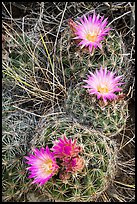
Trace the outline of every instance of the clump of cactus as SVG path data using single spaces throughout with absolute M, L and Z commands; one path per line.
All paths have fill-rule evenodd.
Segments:
M 72 149 L 73 151 L 71 159 L 66 163 L 62 163 L 62 157 L 58 158 L 58 156 L 56 161 L 59 167 L 58 172 L 52 177 L 43 185 L 39 187 L 43 193 L 43 194 L 48 195 L 49 199 L 57 201 L 82 201 L 95 201 L 108 186 L 115 176 L 117 156 L 117 149 L 114 141 L 104 136 L 99 132 L 94 130 L 90 130 L 83 126 L 77 123 L 72 122 L 71 119 L 61 118 L 60 119 L 56 118 L 55 120 L 50 120 L 45 123 L 42 121 L 39 127 L 39 131 L 37 135 L 33 139 L 31 142 L 33 147 L 39 148 L 48 146 L 53 152 L 56 148 L 55 154 L 59 151 L 64 152 L 65 150 L 63 146 L 61 150 L 59 150 L 59 145 L 55 145 L 55 149 L 53 146 L 60 139 L 60 147 L 63 143 L 63 139 L 66 141 L 71 141 L 67 146 L 76 143 Z M 70 164 L 77 156 L 79 161 L 78 165 L 73 170 L 65 167 L 70 167 Z M 40 131 L 40 126 L 42 128 Z M 66 171 L 69 169 L 71 171 Z
M 108 102 L 107 106 L 102 107 L 102 106 L 94 95 L 89 95 L 89 94 L 85 88 L 83 88 L 84 83 L 82 81 L 81 83 L 77 84 L 74 88 L 69 90 L 68 96 L 65 107 L 68 114 L 72 115 L 78 122 L 82 124 L 87 125 L 92 129 L 93 128 L 103 133 L 107 136 L 112 136 L 117 134 L 125 127 L 128 116 L 128 106 L 127 101 L 122 98 Z
M 96 70 L 96 67 L 102 66 L 104 67 L 108 67 L 109 70 L 116 70 L 119 76 L 120 75 L 124 75 L 124 81 L 128 81 L 130 73 L 129 72 L 129 68 L 128 61 L 125 55 L 124 56 L 125 51 L 124 42 L 123 44 L 122 40 L 116 30 L 113 30 L 109 31 L 109 33 L 102 42 L 102 49 L 94 49 L 91 53 L 87 50 L 85 48 L 81 49 L 73 38 L 74 36 L 69 26 L 62 34 L 59 44 L 58 51 L 59 56 L 62 64 L 64 68 L 64 73 L 66 77 L 66 82 L 69 84 L 75 84 L 81 81 L 90 68 L 91 72 L 92 71 Z

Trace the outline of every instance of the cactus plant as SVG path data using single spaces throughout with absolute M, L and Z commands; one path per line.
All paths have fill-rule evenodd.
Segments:
M 61 172 L 61 177 L 59 173 L 55 175 L 46 183 L 42 186 L 40 188 L 44 195 L 48 195 L 50 199 L 57 201 L 85 201 L 83 202 L 89 201 L 93 201 L 97 199 L 101 194 L 109 185 L 109 184 L 113 179 L 116 171 L 117 151 L 116 145 L 114 141 L 104 136 L 100 132 L 93 130 L 88 130 L 86 127 L 74 122 L 68 118 L 63 117 L 61 118 L 51 118 L 47 121 L 41 120 L 41 121 L 38 127 L 38 133 L 31 142 L 32 146 L 38 148 L 42 146 L 44 147 L 47 145 L 51 148 L 53 147 L 53 143 L 64 135 L 69 139 L 71 138 L 73 140 L 77 139 L 77 145 L 81 147 L 82 151 L 79 153 L 79 157 L 81 157 L 84 162 L 84 169 L 82 166 L 81 171 L 72 172 L 72 174 Z
M 76 118 L 77 121 L 82 124 L 87 125 L 92 129 L 93 128 L 100 131 L 106 135 L 107 136 L 113 136 L 117 134 L 125 127 L 128 116 L 128 106 L 127 101 L 122 99 L 120 100 L 109 102 L 105 107 L 102 107 L 99 103 L 99 102 L 94 95 L 89 95 L 89 94 L 85 88 L 81 87 L 85 84 L 83 82 L 78 84 L 74 88 L 69 91 L 65 106 L 66 110 L 66 112 Z
M 29 144 L 29 140 L 31 140 L 32 136 L 33 136 L 36 123 L 36 117 L 19 111 L 16 111 L 14 107 L 11 106 L 13 105 L 9 105 L 9 101 L 11 100 L 10 96 L 5 95 L 7 96 L 3 96 L 3 111 L 2 132 L 2 176 L 3 188 L 2 195 L 3 202 L 7 202 L 24 201 L 26 200 L 27 192 L 31 192 L 31 188 L 33 192 L 34 191 L 34 187 L 30 185 L 30 181 L 27 177 L 27 172 L 24 165 L 24 156 L 29 149 L 30 149 Z
M 124 81 L 129 81 L 131 73 L 126 55 L 124 55 L 125 51 L 125 47 L 123 42 L 120 36 L 116 30 L 112 29 L 102 42 L 102 49 L 96 49 L 91 53 L 86 49 L 84 48 L 82 49 L 78 46 L 73 34 L 69 26 L 68 26 L 62 34 L 60 41 L 58 45 L 58 55 L 60 59 L 61 63 L 64 68 L 64 72 L 66 77 L 66 80 L 67 84 L 74 84 L 74 85 L 82 80 L 87 73 L 89 69 L 93 71 L 98 67 L 102 66 L 104 67 L 108 67 L 108 69 L 112 71 L 116 70 L 119 76 L 120 75 L 124 75 Z

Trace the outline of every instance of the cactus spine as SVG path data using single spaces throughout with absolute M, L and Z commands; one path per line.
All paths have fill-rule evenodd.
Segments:
M 106 136 L 110 136 L 118 134 L 120 130 L 121 130 L 125 127 L 128 116 L 128 106 L 126 101 L 124 100 L 115 101 L 111 102 L 106 106 L 102 108 L 99 104 L 99 102 L 94 95 L 90 96 L 84 88 L 82 88 L 83 83 L 79 83 L 74 89 L 70 90 L 68 94 L 68 99 L 67 97 L 65 106 L 67 113 L 71 115 L 75 118 L 76 118 L 78 122 L 82 124 L 87 125 L 92 129 L 93 128 L 100 131 L 106 135 Z

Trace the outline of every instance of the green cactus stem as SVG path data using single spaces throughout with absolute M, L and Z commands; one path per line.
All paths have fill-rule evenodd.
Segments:
M 73 116 L 80 124 L 87 125 L 92 129 L 93 128 L 100 131 L 106 135 L 106 136 L 110 136 L 118 134 L 121 130 L 125 127 L 128 116 L 128 105 L 126 100 L 122 99 L 118 101 L 110 101 L 106 106 L 102 107 L 99 102 L 100 101 L 96 99 L 96 96 L 90 95 L 89 94 L 86 89 L 82 87 L 83 83 L 79 83 L 79 84 L 69 91 L 67 100 L 65 105 L 66 111 L 68 114 Z
M 49 145 L 47 146 L 52 147 L 54 141 L 61 137 L 61 136 L 65 134 L 67 138 L 77 139 L 77 143 L 82 149 L 80 155 L 84 160 L 84 167 L 82 171 L 73 173 L 69 175 L 64 172 L 62 177 L 60 179 L 59 173 L 55 175 L 46 183 L 41 187 L 41 191 L 46 195 L 46 194 L 50 195 L 49 198 L 55 201 L 65 201 L 74 202 L 78 201 L 82 202 L 91 201 L 95 201 L 101 194 L 105 190 L 106 190 L 110 183 L 113 179 L 115 175 L 116 169 L 117 154 L 117 150 L 115 142 L 106 137 L 99 132 L 94 130 L 90 130 L 85 127 L 77 123 L 74 123 L 71 119 L 67 118 L 69 119 L 63 118 L 57 118 L 51 119 L 51 118 L 47 121 L 41 120 L 41 121 L 38 127 L 38 134 L 32 139 L 31 143 L 33 147 L 39 147 Z

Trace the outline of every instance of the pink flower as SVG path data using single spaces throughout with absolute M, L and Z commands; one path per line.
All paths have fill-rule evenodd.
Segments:
M 75 172 L 82 171 L 82 170 L 84 167 L 84 159 L 82 157 L 78 156 L 77 156 L 73 158 L 72 158 L 69 160 L 65 159 L 67 160 L 64 160 L 63 165 L 65 166 L 66 170 L 66 172 Z
M 77 156 L 77 155 L 81 150 L 80 146 L 76 145 L 77 140 L 75 139 L 73 142 L 72 139 L 67 139 L 65 135 L 64 134 L 64 138 L 59 138 L 59 141 L 54 142 L 54 146 L 52 148 L 53 153 L 54 151 L 55 157 L 62 159 L 67 158 L 71 158 L 73 155 L 73 157 L 76 156 Z
M 123 75 L 115 77 L 114 78 L 115 72 L 108 71 L 108 74 L 107 72 L 107 68 L 104 68 L 103 70 L 102 66 L 99 71 L 97 69 L 96 72 L 93 74 L 94 73 L 90 72 L 89 71 L 90 75 L 88 75 L 88 79 L 83 81 L 87 83 L 88 84 L 82 87 L 87 88 L 90 95 L 95 94 L 97 96 L 97 100 L 98 99 L 102 98 L 104 102 L 104 104 L 107 100 L 113 100 L 117 98 L 117 95 L 114 93 L 123 90 L 117 86 L 119 86 L 125 83 L 119 83 L 119 82 Z
M 79 44 L 77 45 L 81 45 L 81 48 L 86 47 L 88 47 L 90 52 L 92 52 L 92 48 L 94 47 L 95 48 L 99 47 L 100 49 L 102 48 L 101 41 L 104 40 L 104 36 L 106 36 L 111 29 L 112 28 L 106 28 L 107 22 L 107 17 L 105 20 L 103 15 L 100 19 L 99 13 L 97 16 L 94 11 L 93 16 L 88 15 L 87 17 L 85 16 L 82 18 L 80 18 L 80 22 L 73 22 L 72 19 L 70 23 L 70 28 L 71 28 L 75 35 L 74 39 L 79 40 L 80 40 Z
M 48 181 L 55 173 L 57 173 L 59 167 L 58 166 L 56 163 L 54 156 L 54 154 L 49 150 L 48 145 L 46 148 L 42 148 L 39 150 L 36 148 L 33 150 L 35 154 L 35 155 L 32 154 L 28 156 L 25 156 L 25 158 L 29 161 L 25 162 L 30 165 L 32 165 L 31 166 L 27 168 L 30 172 L 29 178 L 34 178 L 34 181 L 31 183 L 40 183 L 38 184 L 42 185 Z

